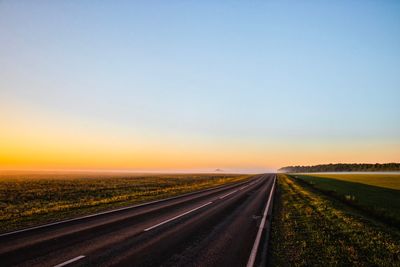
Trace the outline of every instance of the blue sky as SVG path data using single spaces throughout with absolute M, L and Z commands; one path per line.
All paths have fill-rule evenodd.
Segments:
M 47 138 L 55 142 L 82 143 L 89 135 L 106 135 L 99 138 L 102 148 L 97 152 L 106 154 L 108 147 L 120 146 L 120 156 L 128 150 L 137 150 L 135 155 L 158 144 L 164 151 L 154 155 L 155 163 L 142 166 L 134 161 L 108 167 L 165 169 L 170 165 L 158 158 L 170 155 L 172 149 L 177 149 L 176 161 L 170 164 L 172 169 L 224 167 L 228 169 L 271 169 L 288 164 L 309 164 L 331 162 L 380 162 L 400 160 L 400 68 L 400 1 L 251 1 L 146 1 L 140 2 L 128 1 L 1 1 L 0 6 L 0 102 L 4 132 L 11 144 L 26 140 L 38 146 L 45 141 L 31 137 L 49 130 L 54 132 Z M 17 152 L 10 167 L 64 166 L 61 162 L 30 162 Z M 89 162 L 79 167 L 95 168 L 101 163 Z M 15 134 L 28 128 L 34 133 L 21 135 Z M 180 166 L 179 162 L 186 157 L 194 159 Z M 50 146 L 53 155 L 57 156 L 57 147 Z M 236 156 L 231 165 L 228 160 L 232 153 Z M 58 134 L 65 131 L 71 132 L 68 137 Z M 40 149 L 30 145 L 34 152 L 40 154 Z M 75 167 L 72 161 L 65 166 Z M 226 158 L 220 160 L 212 155 Z

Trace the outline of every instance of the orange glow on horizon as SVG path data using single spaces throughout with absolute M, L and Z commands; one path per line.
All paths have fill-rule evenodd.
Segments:
M 136 147 L 132 144 L 113 146 L 113 144 L 102 144 L 78 142 L 76 144 L 68 142 L 60 142 L 57 146 L 53 143 L 21 141 L 16 140 L 12 143 L 1 143 L 0 164 L 0 169 L 121 169 L 156 170 L 203 169 L 227 168 L 231 169 L 254 168 L 278 169 L 280 167 L 290 165 L 307 165 L 343 162 L 355 162 L 376 163 L 393 162 L 399 155 L 400 148 L 395 146 L 382 147 L 377 145 L 354 147 L 350 150 L 343 150 L 339 147 L 324 146 L 318 147 L 313 147 L 305 145 L 300 147 L 282 146 L 270 144 L 255 146 L 240 144 L 223 144 L 216 148 L 211 147 L 204 144 L 194 144 L 190 147 L 180 147 L 179 145 L 159 143 L 157 147 L 146 144 Z
M 197 170 L 202 169 L 213 170 L 217 168 L 226 169 L 277 169 L 284 166 L 293 165 L 308 165 L 345 162 L 350 163 L 373 163 L 398 162 L 400 158 L 400 142 L 362 140 L 349 142 L 341 140 L 326 140 L 278 138 L 268 138 L 249 140 L 244 140 L 240 138 L 209 138 L 193 134 L 174 135 L 165 133 L 137 132 L 127 129 L 107 127 L 93 123 L 89 125 L 80 122 L 70 121 L 64 118 L 53 118 L 48 115 L 35 114 L 35 120 L 28 120 L 15 112 L 4 121 L 0 134 L 0 169 L 94 169 L 109 170 L 113 169 L 152 170 Z

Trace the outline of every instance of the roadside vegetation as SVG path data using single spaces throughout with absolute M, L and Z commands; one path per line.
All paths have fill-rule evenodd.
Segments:
M 272 219 L 272 228 L 269 251 L 269 266 L 400 266 L 400 231 L 398 227 L 389 226 L 384 222 L 371 217 L 364 211 L 360 211 L 358 206 L 349 205 L 345 202 L 317 188 L 313 184 L 303 182 L 304 180 L 283 174 L 279 174 Z
M 224 184 L 242 181 L 249 178 L 249 175 L 226 175 L 222 174 L 214 175 L 203 174 L 183 175 L 142 175 L 116 174 L 81 174 L 77 173 L 69 174 L 0 174 L 0 231 L 3 232 L 83 215 L 91 213 L 138 203 L 165 198 L 189 192 L 217 186 Z

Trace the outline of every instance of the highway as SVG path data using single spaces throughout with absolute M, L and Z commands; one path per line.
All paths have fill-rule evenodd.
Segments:
M 258 266 L 264 263 L 266 252 L 265 226 L 272 201 L 272 189 L 275 183 L 276 174 L 264 174 L 255 176 L 247 181 L 192 193 L 164 200 L 152 202 L 44 226 L 0 235 L 0 266 L 6 266 L 171 266 Z

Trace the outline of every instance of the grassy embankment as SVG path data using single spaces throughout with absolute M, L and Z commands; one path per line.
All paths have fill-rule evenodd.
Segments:
M 327 181 L 323 178 L 294 175 L 299 178 L 291 177 L 280 173 L 278 181 L 278 187 L 275 200 L 270 243 L 270 266 L 400 266 L 400 230 L 396 227 L 391 227 L 386 224 L 387 217 L 381 221 L 376 218 L 375 214 L 367 213 L 376 209 L 359 209 L 364 205 L 371 205 L 375 207 L 384 207 L 386 203 L 380 203 L 381 198 L 398 203 L 399 190 L 396 195 L 388 194 L 385 187 L 379 194 L 373 190 L 374 196 L 369 199 L 368 195 L 371 191 L 358 188 L 359 184 L 354 183 L 355 191 L 346 191 L 342 188 L 353 189 L 353 185 L 342 176 L 341 180 Z M 383 211 L 396 215 L 396 207 L 391 204 Z M 361 177 L 355 177 L 359 183 Z M 350 197 L 348 195 L 355 196 L 354 200 Z M 348 187 L 343 187 L 342 181 Z M 353 205 L 356 200 L 359 204 Z M 373 179 L 370 175 L 368 179 Z
M 87 214 L 100 211 L 172 196 L 234 182 L 242 181 L 249 178 L 249 175 L 210 175 L 206 174 L 182 175 L 147 175 L 111 174 L 51 174 L 0 174 L 0 232 L 8 231 Z

